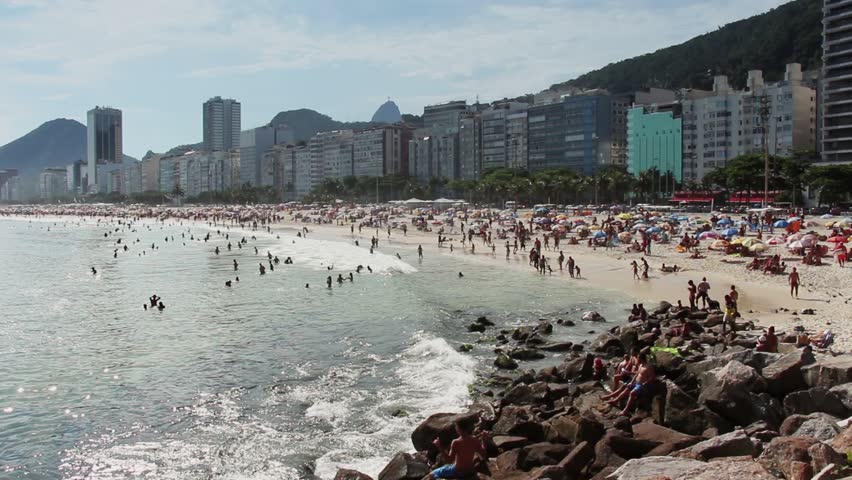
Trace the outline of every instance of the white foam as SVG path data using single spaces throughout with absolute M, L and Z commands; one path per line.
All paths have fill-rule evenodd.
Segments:
M 305 415 L 308 417 L 321 419 L 333 424 L 337 421 L 346 417 L 349 412 L 349 408 L 345 402 L 317 401 L 307 409 Z

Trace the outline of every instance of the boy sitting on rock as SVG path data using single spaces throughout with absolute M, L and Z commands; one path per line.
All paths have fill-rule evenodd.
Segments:
M 455 424 L 456 431 L 459 437 L 452 441 L 448 452 L 441 443 L 439 438 L 434 439 L 433 443 L 443 455 L 453 463 L 445 465 L 434 470 L 423 480 L 442 479 L 454 479 L 471 477 L 475 474 L 476 466 L 476 456 L 479 455 L 483 459 L 487 458 L 484 442 L 485 431 L 476 436 L 473 435 L 474 431 L 473 419 L 461 420 Z

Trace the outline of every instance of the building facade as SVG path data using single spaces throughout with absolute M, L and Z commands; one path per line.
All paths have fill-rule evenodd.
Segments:
M 98 165 L 119 164 L 123 161 L 123 152 L 122 111 L 113 108 L 97 106 L 87 112 L 87 174 L 90 193 L 102 193 L 108 190 L 107 185 L 102 185 L 102 181 L 109 176 L 98 175 Z
M 670 171 L 677 182 L 681 182 L 683 178 L 683 159 L 682 150 L 683 146 L 682 123 L 679 104 L 672 103 L 658 106 L 643 106 L 632 108 L 627 114 L 628 140 L 628 158 L 627 169 L 630 174 L 637 177 L 643 172 L 652 169 L 657 169 L 662 175 Z
M 66 194 L 67 190 L 67 172 L 66 168 L 45 168 L 39 175 L 39 197 L 43 200 L 53 200 Z
M 823 11 L 823 57 L 821 99 L 821 157 L 824 162 L 835 163 L 852 163 L 852 3 L 847 0 L 825 0 Z
M 461 179 L 468 180 L 475 180 L 481 178 L 482 170 L 482 160 L 481 156 L 482 146 L 482 123 L 481 114 L 477 112 L 470 112 L 462 116 L 459 123 L 459 172 Z
M 533 106 L 528 111 L 528 168 L 532 172 L 556 168 L 566 168 L 585 175 L 593 175 L 601 165 L 609 162 L 611 157 L 612 133 L 612 97 L 607 94 L 591 92 L 587 94 L 562 97 L 561 102 Z
M 377 177 L 391 175 L 408 175 L 408 143 L 412 136 L 412 129 L 402 125 L 385 125 L 368 129 L 355 131 L 353 138 L 353 175 L 359 176 Z
M 252 186 L 270 186 L 274 183 L 271 175 L 265 175 L 262 166 L 263 153 L 276 144 L 276 129 L 271 126 L 264 126 L 241 132 L 240 142 L 240 176 L 241 180 L 244 184 L 248 183 Z
M 7 202 L 21 202 L 20 182 L 19 171 L 16 169 L 0 169 L 0 201 Z
M 451 101 L 445 103 L 427 106 L 424 109 L 423 120 L 424 128 L 429 128 L 439 126 L 458 126 L 459 120 L 464 113 L 470 110 L 470 108 L 465 101 Z
M 83 194 L 87 192 L 87 163 L 81 160 L 78 160 L 66 166 L 66 179 L 67 183 L 66 188 L 67 192 L 73 194 Z
M 210 99 L 203 104 L 203 149 L 207 151 L 219 151 L 236 149 L 240 148 L 241 130 L 241 104 L 234 99 L 224 99 L 217 96 Z

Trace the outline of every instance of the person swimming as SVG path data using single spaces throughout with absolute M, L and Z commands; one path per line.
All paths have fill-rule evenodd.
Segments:
M 326 281 L 328 289 L 332 288 L 332 283 L 333 281 L 331 276 L 328 276 Z
M 358 265 L 356 268 L 356 273 L 358 273 L 360 274 L 364 267 L 362 265 Z
M 235 259 L 234 258 L 233 263 L 234 271 L 237 271 L 239 266 L 237 260 Z
M 352 272 L 349 272 L 349 278 L 350 282 L 354 282 L 354 277 Z
M 458 272 L 458 276 L 459 278 L 463 278 L 464 276 L 462 272 Z
M 226 287 L 230 287 L 232 286 L 232 282 L 229 280 L 224 282 Z
M 401 256 L 397 251 L 396 256 L 399 257 L 397 258 L 401 260 Z
M 370 272 L 368 273 L 373 273 L 373 271 L 369 265 L 368 264 L 367 269 Z
M 342 274 L 339 274 L 337 279 L 337 283 L 340 284 L 342 284 L 344 280 L 342 276 Z
M 93 275 L 96 275 L 98 273 L 95 267 L 91 267 L 91 271 Z
M 160 311 L 162 311 L 166 308 L 163 302 L 161 301 L 160 301 L 157 306 L 157 309 Z
M 265 275 L 266 271 L 266 270 L 265 266 L 261 263 L 259 263 L 259 269 L 260 275 Z

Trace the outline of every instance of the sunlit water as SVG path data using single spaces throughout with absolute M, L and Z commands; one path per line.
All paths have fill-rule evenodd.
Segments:
M 484 314 L 501 326 L 529 324 L 540 318 L 579 318 L 579 312 L 593 308 L 612 318 L 621 318 L 627 299 L 577 283 L 566 283 L 529 272 L 504 269 L 482 257 L 430 254 L 419 264 L 412 248 L 382 242 L 376 254 L 369 254 L 367 234 L 358 248 L 349 240 L 296 238 L 294 230 L 281 230 L 279 236 L 228 229 L 234 249 L 213 228 L 210 242 L 199 240 L 208 232 L 203 225 L 136 223 L 131 231 L 114 223 L 56 219 L 35 221 L 0 219 L 0 332 L 0 478 L 183 479 L 247 479 L 332 478 L 339 466 L 355 468 L 375 476 L 394 452 L 411 449 L 410 434 L 419 421 L 433 412 L 462 410 L 471 400 L 469 386 L 491 369 L 493 343 L 484 342 L 468 355 L 456 352 L 460 343 L 476 342 L 480 335 L 467 333 L 465 325 Z M 608 326 L 580 324 L 573 328 L 557 327 L 554 338 L 579 340 Z M 370 265 L 375 273 L 355 275 L 355 281 L 325 289 L 326 275 L 346 274 L 359 264 Z M 257 268 L 267 252 L 296 261 L 260 276 Z M 142 305 L 156 292 L 167 306 L 163 312 L 143 310 Z M 258 236 L 242 249 L 235 248 L 239 237 Z M 241 281 L 226 289 L 223 282 L 237 275 Z M 126 244 L 130 247 L 113 258 L 113 250 Z

